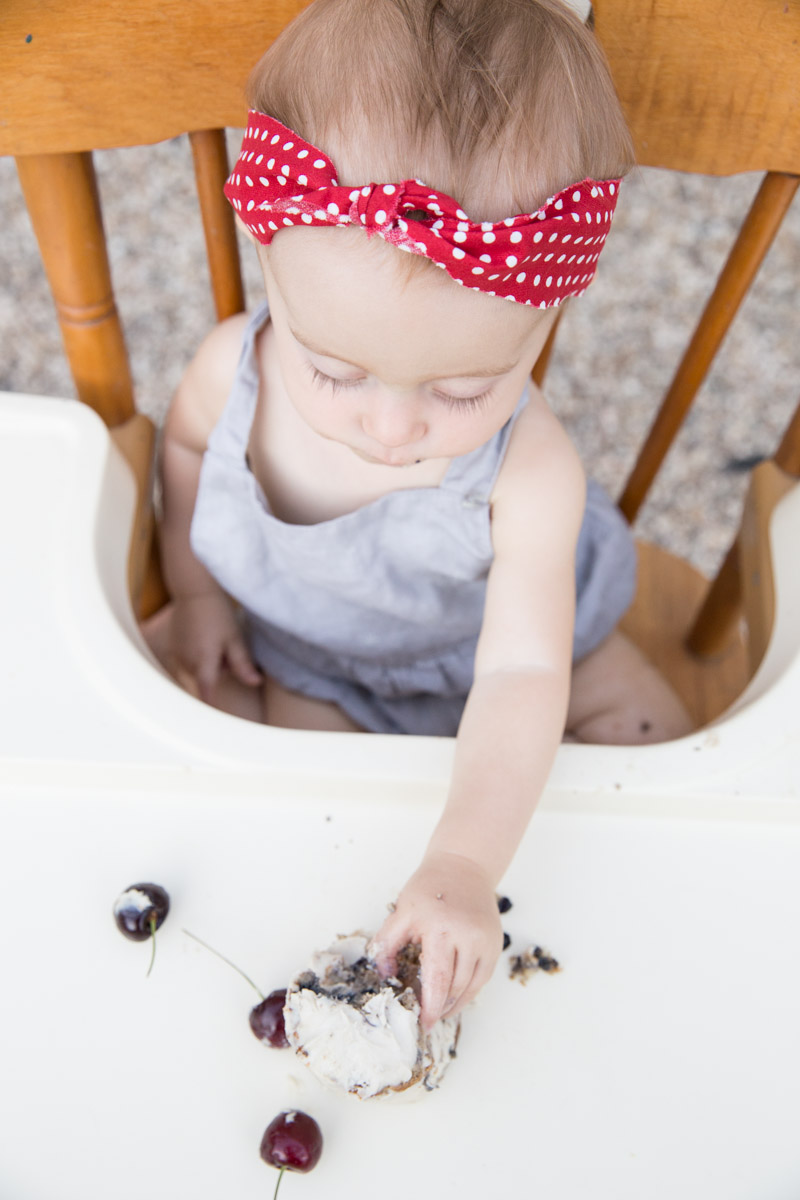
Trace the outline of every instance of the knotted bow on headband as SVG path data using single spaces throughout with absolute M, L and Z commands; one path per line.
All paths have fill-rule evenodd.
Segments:
M 229 201 L 259 242 L 268 245 L 277 231 L 288 226 L 356 225 L 405 251 L 425 255 L 460 284 L 487 294 L 542 308 L 558 306 L 565 297 L 582 294 L 592 280 L 617 201 L 619 179 L 599 182 L 589 179 L 562 189 L 537 211 L 494 222 L 473 223 L 452 198 L 416 180 L 351 188 L 339 186 L 332 160 L 273 118 L 251 109 L 239 158 L 223 190 Z

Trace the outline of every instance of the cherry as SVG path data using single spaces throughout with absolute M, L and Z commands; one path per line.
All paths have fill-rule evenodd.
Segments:
M 118 928 L 129 940 L 144 941 L 151 937 L 153 942 L 150 964 L 146 975 L 151 971 L 155 955 L 155 932 L 162 925 L 168 914 L 170 905 L 169 896 L 165 889 L 159 885 L 151 883 L 137 883 L 129 886 L 116 900 L 113 907 L 113 914 Z
M 298 1110 L 290 1110 L 282 1112 L 271 1121 L 262 1138 L 259 1155 L 265 1162 L 278 1168 L 280 1173 L 274 1194 L 276 1198 L 284 1170 L 306 1173 L 315 1167 L 321 1155 L 323 1143 L 322 1134 L 317 1122 L 307 1114 Z
M 169 911 L 169 897 L 164 888 L 152 883 L 137 883 L 129 886 L 116 900 L 113 910 L 116 923 L 123 935 L 134 941 L 143 941 L 151 937 L 154 931 L 162 925 Z
M 286 1001 L 286 989 L 280 989 L 272 992 L 258 1004 L 250 1010 L 249 1021 L 252 1032 L 259 1040 L 275 1048 L 283 1048 L 288 1047 L 289 1043 L 286 1035 L 283 1009 Z
M 285 1048 L 290 1045 L 286 1037 L 283 1010 L 286 999 L 286 989 L 272 991 L 267 998 L 245 972 L 220 952 L 186 929 L 182 931 L 232 968 L 250 985 L 260 998 L 260 1002 L 251 1009 L 249 1019 L 251 1031 L 262 1042 L 275 1048 Z

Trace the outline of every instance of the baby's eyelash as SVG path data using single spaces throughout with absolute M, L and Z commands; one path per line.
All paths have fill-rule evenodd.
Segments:
M 456 397 L 445 393 L 437 392 L 434 394 L 446 404 L 448 408 L 454 409 L 459 408 L 463 410 L 472 411 L 478 410 L 486 406 L 492 395 L 491 388 L 475 396 L 467 397 Z
M 484 407 L 491 397 L 492 393 L 491 388 L 475 396 L 467 397 L 458 397 L 442 392 L 435 392 L 434 395 L 451 409 L 461 409 L 465 411 L 474 411 Z M 332 388 L 334 396 L 338 390 L 352 388 L 360 385 L 364 381 L 360 379 L 350 380 L 340 380 L 323 373 L 311 363 L 307 363 L 314 382 L 321 387 L 327 386 Z
M 320 371 L 312 363 L 307 363 L 314 382 L 320 386 L 331 386 L 334 396 L 338 390 L 356 387 L 364 381 L 360 379 L 352 380 L 340 380 L 330 376 Z

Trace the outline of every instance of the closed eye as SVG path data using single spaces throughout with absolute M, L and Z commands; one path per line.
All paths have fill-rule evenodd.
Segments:
M 436 392 L 433 394 L 445 403 L 448 408 L 455 409 L 460 408 L 467 411 L 475 411 L 485 407 L 492 395 L 491 389 L 488 389 L 478 395 L 466 397 L 457 397 L 446 393 Z
M 475 411 L 483 408 L 493 395 L 491 389 L 487 389 L 475 396 L 459 397 L 434 390 L 434 396 L 452 409 L 460 409 L 464 411 Z M 316 368 L 311 362 L 306 363 L 311 373 L 314 383 L 321 387 L 330 387 L 335 395 L 339 390 L 357 387 L 363 383 L 365 379 L 342 380 L 328 375 Z
M 311 372 L 313 381 L 320 387 L 328 386 L 332 388 L 334 396 L 338 390 L 350 388 L 358 386 L 363 383 L 363 379 L 345 380 L 341 380 L 330 376 L 322 372 L 309 362 L 306 364 Z

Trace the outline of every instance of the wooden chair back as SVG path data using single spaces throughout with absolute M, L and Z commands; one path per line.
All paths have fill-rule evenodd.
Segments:
M 598 0 L 594 28 L 604 48 L 634 139 L 639 164 L 713 175 L 757 171 L 765 176 L 619 501 L 628 519 L 635 517 L 663 459 L 795 195 L 800 179 L 800 5 L 760 0 L 713 0 L 703 4 L 682 0 L 644 6 L 633 0 Z
M 54 296 L 77 393 L 113 427 L 134 413 L 131 379 L 112 291 L 91 153 L 94 149 L 151 143 L 190 133 L 216 307 L 220 319 L 243 308 L 243 296 L 232 214 L 220 190 L 227 172 L 223 129 L 243 125 L 246 117 L 243 84 L 262 51 L 309 0 L 227 0 L 223 6 L 213 0 L 146 2 L 131 5 L 105 0 L 78 0 L 68 5 L 6 0 L 0 36 L 2 51 L 0 154 L 15 155 L 25 196 Z
M 91 150 L 153 142 L 189 132 L 217 315 L 221 319 L 243 308 L 244 299 L 232 213 L 220 190 L 228 171 L 223 128 L 245 124 L 243 85 L 258 56 L 309 0 L 145 0 L 130 6 L 115 0 L 74 0 L 69 4 L 6 0 L 0 34 L 0 154 L 14 155 L 51 287 L 78 396 L 102 415 L 142 478 L 152 455 L 153 432 L 145 419 L 136 417 L 130 371 L 114 300 Z M 800 3 L 796 0 L 659 0 L 596 0 L 592 17 L 632 129 L 639 163 L 715 175 L 757 170 L 765 176 L 620 498 L 622 511 L 633 520 L 796 192 L 800 173 Z M 737 541 L 690 637 L 694 652 L 718 653 L 730 631 L 742 597 L 741 546 Z M 692 673 L 677 681 L 701 722 L 716 714 L 743 685 L 742 670 L 737 664 L 724 688 L 697 700 L 699 683 Z M 662 586 L 651 584 L 652 598 L 641 602 L 638 637 L 655 645 L 653 657 L 674 674 L 674 644 L 659 645 L 653 603 Z M 136 530 L 131 589 L 141 592 L 148 520 L 143 510 Z M 784 473 L 800 474 L 800 437 L 797 418 L 781 452 Z M 152 612 L 164 597 L 152 574 L 139 610 Z M 542 379 L 551 346 L 547 346 L 534 375 Z
M 620 496 L 620 508 L 633 521 L 797 192 L 800 170 L 800 4 L 755 0 L 671 0 L 643 6 L 636 0 L 598 0 L 594 7 L 595 31 L 607 55 L 641 165 L 714 175 L 762 171 L 762 183 L 736 238 Z M 770 486 L 764 486 L 765 471 L 758 471 L 746 507 L 743 525 L 710 589 L 703 588 L 702 601 L 675 645 L 668 637 L 661 647 L 661 669 L 686 673 L 684 694 L 700 721 L 716 715 L 733 699 L 763 657 L 775 609 L 766 551 L 768 515 L 790 479 L 800 476 L 800 404 L 775 457 Z M 729 663 L 730 679 L 715 693 L 698 696 L 712 675 L 698 660 L 723 657 L 726 646 L 739 665 Z M 663 570 L 653 563 L 647 579 L 651 607 L 662 605 L 669 594 Z M 729 650 L 744 603 L 749 638 L 744 653 Z M 761 530 L 758 547 L 753 541 L 753 529 Z
M 660 0 L 647 6 L 636 0 L 595 0 L 591 20 L 607 58 L 634 140 L 638 164 L 714 176 L 753 171 L 763 173 L 762 183 L 737 235 L 617 502 L 628 521 L 634 521 L 792 202 L 800 182 L 800 4 L 758 0 Z M 712 586 L 688 564 L 649 544 L 640 544 L 640 584 L 636 602 L 622 625 L 676 686 L 699 726 L 718 715 L 739 695 L 763 658 L 772 626 L 775 602 L 769 553 L 768 524 L 772 508 L 800 474 L 800 404 L 773 459 L 755 470 L 740 529 Z M 542 383 L 557 332 L 556 326 L 533 375 Z

